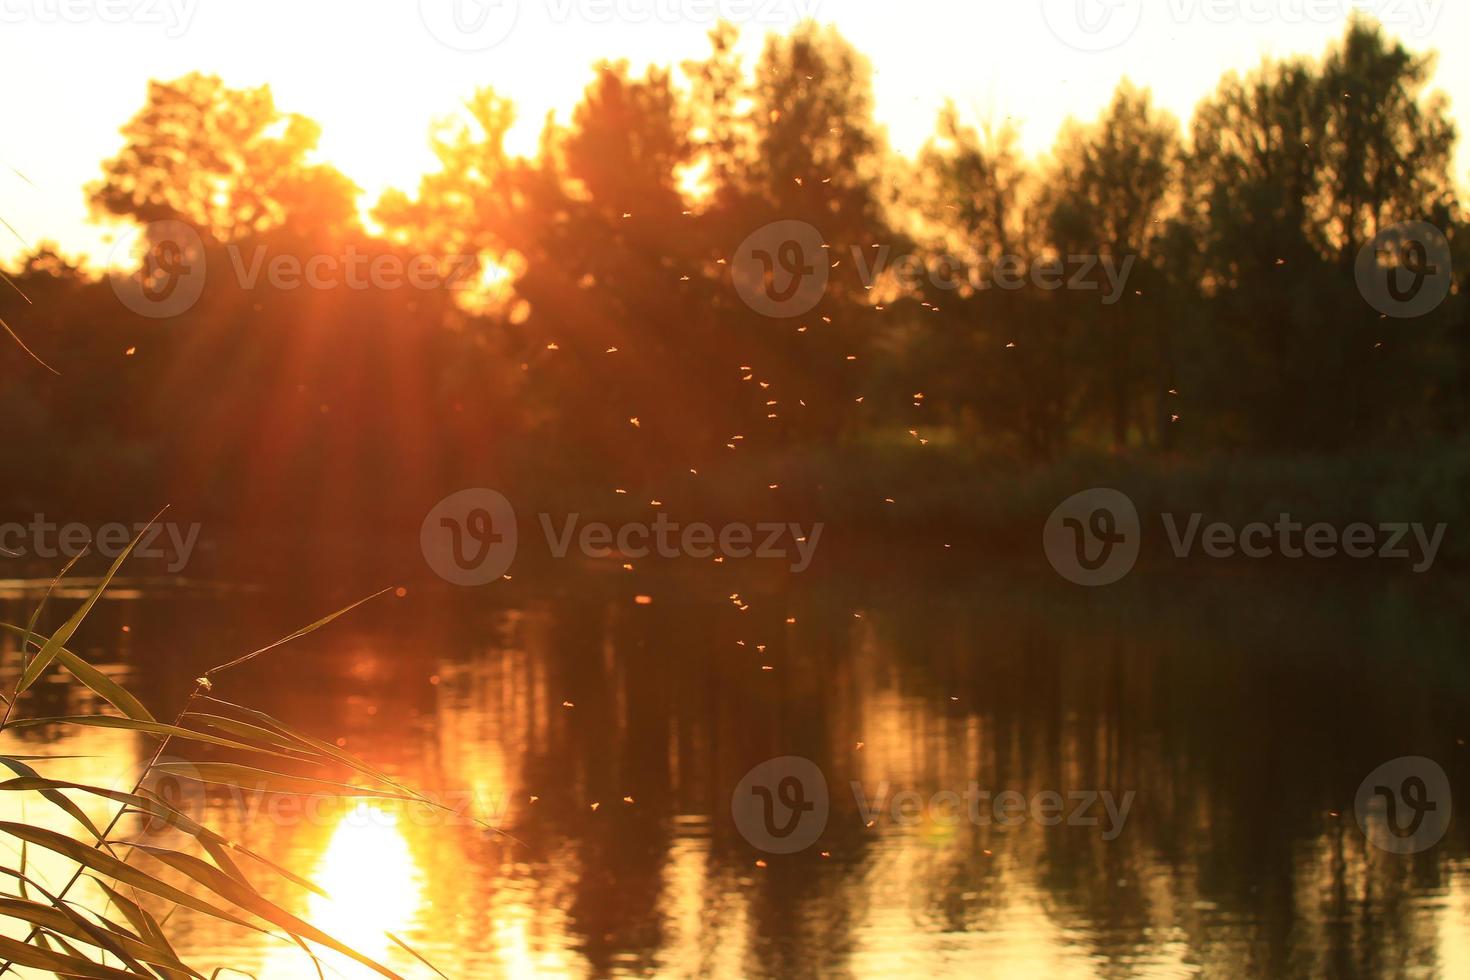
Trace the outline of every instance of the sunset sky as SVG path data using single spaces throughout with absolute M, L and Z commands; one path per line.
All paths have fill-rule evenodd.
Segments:
M 0 155 L 0 214 L 29 245 L 52 239 L 70 253 L 106 254 L 109 230 L 89 223 L 82 188 L 121 143 L 118 129 L 144 102 L 147 81 L 203 69 L 239 87 L 270 83 L 282 109 L 308 115 L 323 124 L 321 155 L 363 186 L 365 206 L 389 186 L 411 188 L 434 163 L 425 138 L 432 118 L 450 113 L 477 86 L 489 85 L 515 100 L 521 116 L 513 148 L 529 152 L 548 110 L 564 118 L 591 77 L 589 65 L 599 57 L 625 57 L 635 65 L 676 63 L 705 54 L 709 1 L 673 0 L 521 0 L 509 36 L 488 50 L 467 53 L 444 45 L 427 28 L 418 3 L 400 0 L 256 0 L 249 4 L 201 0 L 0 0 L 0 75 L 10 96 Z M 1435 0 L 1239 0 L 1237 17 L 1210 17 L 1219 0 L 1143 0 L 1138 28 L 1113 49 L 1089 54 L 1067 46 L 1045 18 L 1071 12 L 1077 2 L 1102 10 L 1106 0 L 1050 0 L 1022 3 L 909 0 L 901 5 L 851 0 L 755 0 L 741 31 L 752 61 L 767 30 L 786 30 L 805 13 L 837 26 L 875 65 L 878 118 L 901 153 L 915 152 L 932 130 L 938 106 L 952 96 L 972 120 L 1012 118 L 1019 123 L 1027 152 L 1044 153 L 1067 115 L 1094 117 L 1124 74 L 1153 89 L 1162 104 L 1183 119 L 1226 70 L 1250 68 L 1265 55 L 1317 53 L 1343 30 L 1347 9 L 1372 10 L 1413 49 L 1441 51 L 1436 84 L 1451 96 L 1456 118 L 1470 99 L 1470 6 Z M 58 4 L 84 10 L 133 9 L 136 20 L 117 24 L 96 16 L 68 23 L 57 14 Z M 0 255 L 13 255 L 26 247 L 2 228 Z M 1121 19 L 1134 15 L 1130 0 L 1118 0 Z M 1457 174 L 1466 177 L 1463 152 Z

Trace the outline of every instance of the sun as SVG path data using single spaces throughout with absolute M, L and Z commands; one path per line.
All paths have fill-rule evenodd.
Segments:
M 423 904 L 423 874 L 400 827 L 398 814 L 375 804 L 360 802 L 339 820 L 310 879 L 332 897 L 311 894 L 304 917 L 338 941 L 385 965 L 399 950 L 387 933 L 402 936 L 412 925 Z M 264 976 L 301 976 L 302 954 L 295 948 L 274 949 Z M 342 977 L 374 977 L 378 975 L 350 958 L 315 947 L 314 951 Z

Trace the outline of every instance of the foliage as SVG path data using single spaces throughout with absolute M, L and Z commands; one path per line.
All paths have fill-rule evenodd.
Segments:
M 183 220 L 223 241 L 267 230 L 292 220 L 343 229 L 355 222 L 355 187 L 333 168 L 306 162 L 320 135 L 320 126 L 303 116 L 278 112 L 268 87 L 246 90 L 228 89 L 218 77 L 193 73 L 171 82 L 152 82 L 144 108 L 122 128 L 125 144 L 118 156 L 103 163 L 104 178 L 89 191 L 92 205 L 103 214 L 133 218 L 143 223 L 165 220 Z
M 274 644 L 213 668 L 197 679 L 191 695 L 172 723 L 160 723 L 136 697 L 65 647 L 137 544 L 137 539 L 115 561 L 81 606 L 49 637 L 35 630 L 58 576 L 25 627 L 0 623 L 0 630 L 17 640 L 18 679 L 0 720 L 0 730 L 59 725 L 132 730 L 158 741 L 150 760 L 129 790 L 64 781 L 44 776 L 44 758 L 0 754 L 0 763 L 15 775 L 0 782 L 0 792 L 34 794 L 62 811 L 80 827 L 68 834 L 28 823 L 0 822 L 0 833 L 17 842 L 18 867 L 0 867 L 15 889 L 0 893 L 0 914 L 32 925 L 26 940 L 0 939 L 0 960 L 79 978 L 201 978 L 205 976 L 179 958 L 166 927 L 173 909 L 186 909 L 299 946 L 322 976 L 322 966 L 311 946 L 326 948 L 390 979 L 399 975 L 265 897 L 256 883 L 261 875 L 276 876 L 302 892 L 327 896 L 319 887 L 258 853 L 207 828 L 150 786 L 156 772 L 249 792 L 379 798 L 432 808 L 439 805 L 331 744 L 300 734 L 265 714 L 214 697 L 215 684 L 229 670 L 321 628 L 362 602 L 324 617 Z M 55 665 L 120 712 L 79 717 L 25 717 L 16 711 L 24 696 Z M 26 854 L 46 850 L 77 865 L 66 884 L 52 893 L 28 874 Z M 181 743 L 225 748 L 266 768 L 231 762 L 161 763 L 166 749 Z M 189 851 L 156 845 L 131 832 L 138 823 L 169 828 L 189 842 Z M 76 794 L 119 807 L 101 829 L 73 799 Z M 86 878 L 105 902 L 84 901 L 74 889 Z M 428 966 L 416 952 L 390 933 L 389 940 Z M 322 778 L 347 771 L 351 783 Z M 218 968 L 212 977 L 245 971 Z
M 13 383 L 0 392 L 0 437 L 35 464 L 11 485 L 10 507 L 96 511 L 95 470 L 117 487 L 104 504 L 137 508 L 165 491 L 240 526 L 266 520 L 351 527 L 423 510 L 456 482 L 658 489 L 749 449 L 770 458 L 881 442 L 896 434 L 1046 462 L 1079 450 L 1205 454 L 1344 451 L 1443 439 L 1470 420 L 1465 288 L 1470 246 L 1450 169 L 1456 135 L 1443 98 L 1425 91 L 1431 63 L 1359 19 L 1321 61 L 1275 60 L 1223 80 L 1182 127 L 1126 81 L 1097 120 L 1067 125 L 1047 160 L 1025 160 L 1007 127 L 975 127 L 946 106 L 932 142 L 912 162 L 894 157 L 872 115 L 871 68 L 835 31 L 811 26 L 768 39 L 755 65 L 741 64 L 733 27 L 713 31 L 709 56 L 674 70 L 601 63 L 569 119 L 548 118 L 534 156 L 506 149 L 515 107 L 485 88 L 432 133 L 440 165 L 412 195 L 393 191 L 375 205 L 376 234 L 359 226 L 348 180 L 311 159 L 315 126 L 277 109 L 267 90 L 236 91 L 199 74 L 155 85 L 91 196 L 99 210 L 137 222 L 179 217 L 201 228 L 212 273 L 198 304 L 173 320 L 151 321 L 122 308 L 107 285 L 55 255 L 37 254 L 13 279 L 34 303 L 0 291 L 0 313 L 63 378 L 47 376 L 17 348 L 2 355 Z M 1409 218 L 1444 228 L 1456 252 L 1457 289 L 1432 315 L 1386 322 L 1359 295 L 1352 263 L 1379 229 Z M 731 286 L 731 259 L 743 240 L 769 223 L 796 220 L 819 229 L 830 269 L 826 294 L 806 316 L 780 320 L 748 308 Z M 241 287 L 238 273 L 262 249 L 272 256 L 465 259 L 463 280 L 434 289 Z M 1090 256 L 1092 290 L 994 286 L 1007 260 L 1031 271 Z M 1099 258 L 1129 271 L 1106 303 Z M 763 495 L 771 477 L 751 467 L 738 488 Z

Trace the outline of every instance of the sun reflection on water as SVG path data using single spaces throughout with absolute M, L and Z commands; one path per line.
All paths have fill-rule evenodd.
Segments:
M 390 932 L 404 939 L 423 902 L 423 874 L 401 829 L 398 813 L 363 801 L 339 820 L 311 877 L 331 898 L 311 894 L 304 917 L 350 947 L 383 964 L 406 956 L 386 934 Z M 377 976 L 368 968 L 331 951 L 319 951 L 323 962 L 347 978 Z M 280 960 L 293 959 L 292 967 L 301 968 L 299 951 L 280 950 Z
M 1014 788 L 1027 797 L 1046 787 L 1137 786 L 1154 800 L 1110 843 L 1088 828 L 875 822 L 833 804 L 826 861 L 804 855 L 759 868 L 728 817 L 728 781 L 744 769 L 744 747 L 685 695 L 718 674 L 673 658 L 683 632 L 615 634 L 608 694 L 578 689 L 597 633 L 553 630 L 553 612 L 497 615 L 486 641 L 458 658 L 410 665 L 443 681 L 415 694 L 387 669 L 335 682 L 345 691 L 262 686 L 274 714 L 342 735 L 376 764 L 513 834 L 513 840 L 443 814 L 376 800 L 240 800 L 215 792 L 192 800 L 204 822 L 324 887 L 330 902 L 243 865 L 273 900 L 410 980 L 435 975 L 383 934 L 391 930 L 455 980 L 504 977 L 881 975 L 1086 977 L 1109 972 L 1141 977 L 1326 971 L 1333 963 L 1372 959 L 1384 971 L 1470 977 L 1470 864 L 1460 837 L 1448 837 L 1437 854 L 1410 861 L 1369 848 L 1348 811 L 1326 827 L 1283 813 L 1256 817 L 1229 760 L 1203 752 L 1220 723 L 1120 735 L 1120 717 L 1169 714 L 1156 700 L 1175 646 L 1214 643 L 1207 631 L 1134 651 L 1144 683 L 1102 706 L 1092 697 L 1114 670 L 1065 660 L 1075 680 L 1043 674 L 1046 702 L 1028 715 L 1032 619 L 1008 626 L 1027 638 L 996 649 L 997 705 L 960 710 L 923 670 L 962 676 L 974 644 L 964 632 L 935 647 L 934 661 L 908 667 L 869 612 L 851 642 L 849 662 L 822 679 L 817 699 L 835 752 L 823 759 L 833 800 L 910 786 L 926 798 L 941 790 Z M 56 755 L 55 774 L 80 783 L 128 786 L 157 744 L 132 733 L 50 725 L 4 732 L 0 753 Z M 318 972 L 291 944 L 183 912 L 174 918 L 180 953 L 204 972 L 230 965 L 265 980 L 313 980 Z M 1315 800 L 1354 789 L 1313 771 L 1314 745 L 1299 738 L 1242 751 L 1283 752 Z M 70 816 L 31 793 L 0 793 L 0 817 L 60 831 L 77 829 Z M 53 715 L 107 711 L 71 687 L 38 690 Z M 75 864 L 32 847 L 27 871 L 58 890 Z M 423 739 L 358 716 L 363 702 L 421 723 Z M 1298 692 L 1315 719 L 1332 716 L 1342 691 L 1317 695 L 1314 676 Z M 327 977 L 374 977 L 359 963 L 318 949 Z M 587 799 L 616 800 L 639 780 L 633 805 L 587 809 Z M 1224 765 L 1232 775 L 1183 778 L 1191 765 Z M 748 703 L 737 690 L 715 706 L 722 719 Z M 1036 643 L 1071 644 L 1070 631 L 1054 636 L 1035 624 Z M 2 689 L 14 688 L 20 662 L 11 649 Z M 95 800 L 87 812 L 101 824 L 115 810 Z M 1222 637 L 1220 658 L 1252 646 Z M 20 939 L 28 924 L 11 919 L 0 932 Z M 664 669 L 639 673 L 656 650 Z M 123 657 L 100 660 L 123 676 Z M 344 662 L 364 646 L 352 638 Z M 18 862 L 14 840 L 0 849 Z

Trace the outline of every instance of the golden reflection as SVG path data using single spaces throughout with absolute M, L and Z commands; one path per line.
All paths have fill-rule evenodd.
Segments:
M 416 918 L 423 902 L 423 875 L 400 825 L 399 813 L 363 801 L 339 820 L 310 879 L 331 895 L 330 899 L 311 894 L 304 917 L 338 940 L 381 963 L 401 963 L 406 956 L 386 934 L 390 932 L 413 944 L 405 935 Z M 323 962 L 346 978 L 377 976 L 362 965 L 330 951 L 317 950 Z M 267 970 L 266 976 L 287 976 L 290 969 L 301 969 L 303 955 L 297 950 L 277 950 L 280 973 Z
M 1470 862 L 1459 862 L 1458 871 L 1451 870 L 1448 890 L 1438 910 L 1439 949 L 1444 976 L 1470 976 Z
M 618 679 L 639 663 L 607 636 L 637 644 L 641 636 L 577 631 L 563 639 L 550 613 L 507 611 L 465 655 L 413 666 L 443 682 L 398 700 L 387 670 L 352 678 L 363 704 L 426 721 L 422 742 L 346 714 L 314 722 L 326 734 L 341 732 L 381 764 L 517 836 L 515 842 L 438 814 L 377 801 L 288 806 L 200 792 L 188 806 L 209 824 L 322 885 L 332 901 L 287 886 L 267 887 L 271 898 L 410 980 L 434 975 L 384 935 L 391 930 L 451 977 L 782 976 L 802 971 L 852 975 L 899 974 L 1021 976 L 1177 976 L 1197 972 L 1322 971 L 1338 958 L 1372 950 L 1389 973 L 1411 959 L 1436 976 L 1470 976 L 1470 865 L 1451 841 L 1438 871 L 1369 849 L 1347 816 L 1325 830 L 1294 824 L 1262 831 L 1286 849 L 1253 865 L 1248 852 L 1225 851 L 1253 880 L 1274 870 L 1286 880 L 1266 897 L 1211 869 L 1244 817 L 1233 786 L 1178 774 L 1159 741 L 1130 734 L 1115 708 L 1091 694 L 1105 688 L 1097 659 L 1023 679 L 1061 692 L 1038 718 L 1016 709 L 953 708 L 953 680 L 934 690 L 898 670 L 886 625 L 877 614 L 856 623 L 847 660 L 824 679 L 832 749 L 823 760 L 834 805 L 824 841 L 831 861 L 771 860 L 762 870 L 726 822 L 720 770 L 741 768 L 700 754 L 712 736 L 662 678 L 640 678 L 653 693 L 569 691 L 569 675 L 600 654 Z M 1151 787 L 1122 837 L 1105 843 L 1090 829 L 923 821 L 906 827 L 885 816 L 866 829 L 852 799 L 854 780 L 871 802 L 911 789 L 927 800 L 941 790 L 1013 788 L 1028 798 L 1044 789 Z M 56 755 L 55 772 L 77 782 L 128 786 L 157 743 L 132 733 L 58 726 L 5 732 L 0 753 Z M 239 966 L 264 980 L 308 980 L 317 974 L 299 949 L 205 919 L 179 916 L 185 958 Z M 0 817 L 60 829 L 71 819 L 32 793 L 0 793 Z M 1030 622 L 999 638 L 990 664 L 1004 697 L 1020 675 L 1003 651 L 1024 648 Z M 83 692 L 38 687 L 47 714 L 84 714 L 99 708 Z M 28 871 L 57 888 L 73 871 L 69 860 L 32 848 Z M 1269 900 L 1284 907 L 1291 939 L 1263 940 L 1254 905 Z M 361 964 L 318 950 L 330 976 L 373 977 Z M 1157 692 L 1127 687 L 1118 704 L 1152 716 Z M 614 806 L 631 771 L 661 775 L 633 793 L 638 805 Z M 278 709 L 282 717 L 309 717 L 304 698 Z M 611 721 L 576 728 L 594 705 Z M 29 926 L 11 919 L 0 932 L 19 939 Z M 78 797 L 100 823 L 112 809 Z M 616 766 L 618 777 L 598 784 L 598 766 Z M 13 650 L 0 689 L 14 688 Z M 344 663 L 367 647 L 356 639 L 345 648 Z M 13 842 L 0 841 L 6 861 L 19 861 Z M 578 711 L 559 707 L 570 692 Z

